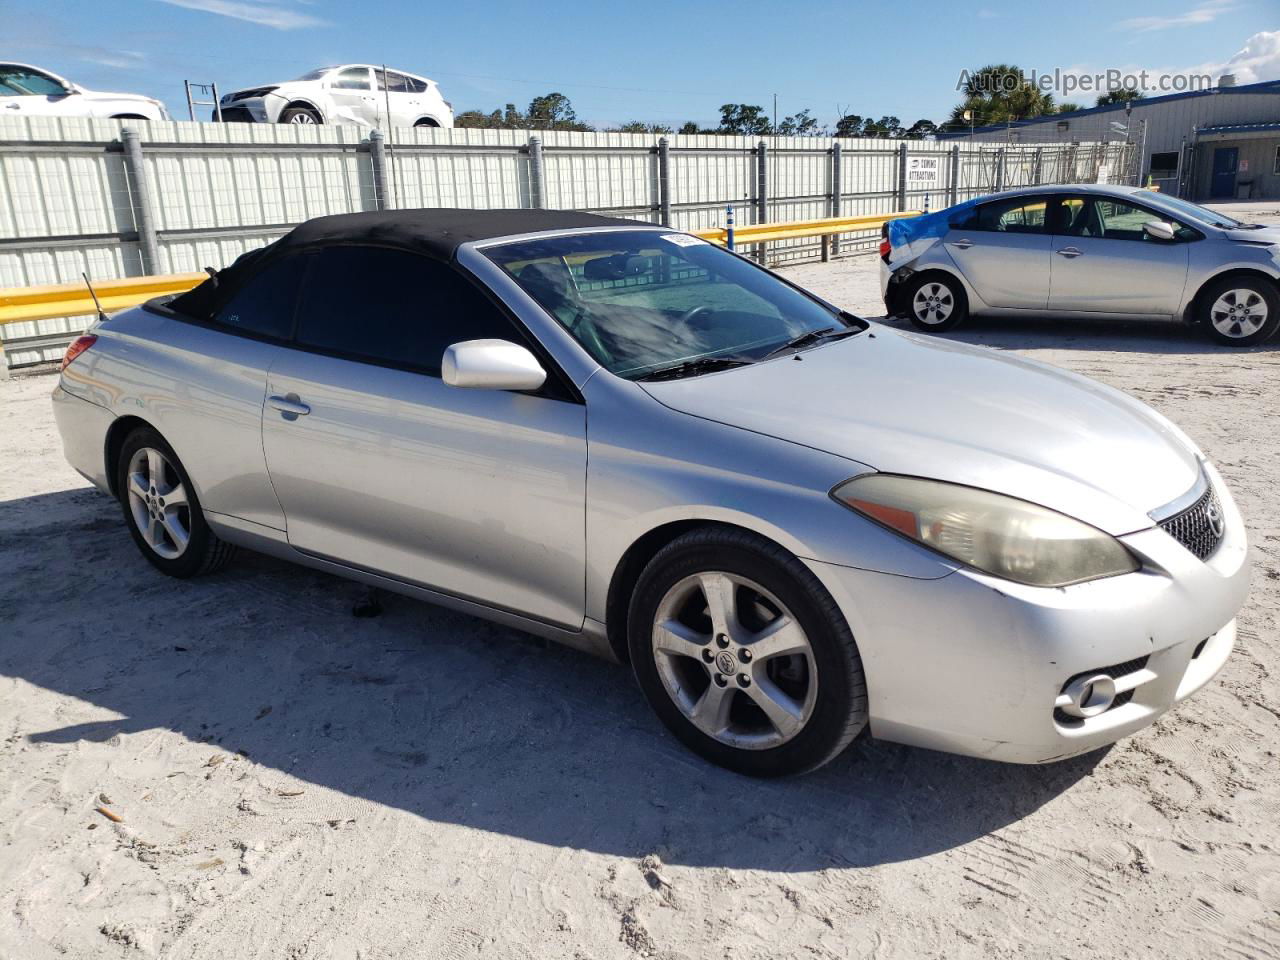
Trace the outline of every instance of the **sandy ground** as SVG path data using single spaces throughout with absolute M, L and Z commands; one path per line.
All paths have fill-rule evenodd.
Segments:
M 1236 653 L 1217 682 L 1150 729 L 1108 750 L 1042 769 L 1005 766 L 863 740 L 820 773 L 787 782 L 751 782 L 703 764 L 676 744 L 650 715 L 627 671 L 473 619 L 393 596 L 380 619 L 353 619 L 354 585 L 247 553 L 223 574 L 186 584 L 163 579 L 135 553 L 115 504 L 89 489 L 63 462 L 43 376 L 0 383 L 0 957 L 346 958 L 581 957 L 1280 957 L 1280 429 L 1280 342 L 1248 352 L 1224 351 L 1173 326 L 972 321 L 955 338 L 1038 357 L 1126 389 L 1177 420 L 1219 464 L 1249 521 L 1256 574 Z M 857 312 L 878 315 L 874 259 L 792 268 L 788 274 Z

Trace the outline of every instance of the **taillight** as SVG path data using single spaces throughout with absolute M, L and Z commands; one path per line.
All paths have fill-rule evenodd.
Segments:
M 888 262 L 891 253 L 892 247 L 888 237 L 887 224 L 882 224 L 881 231 L 881 237 L 879 245 L 879 253 L 882 260 Z
M 83 353 L 95 344 L 98 338 L 96 335 L 82 335 L 70 344 L 61 362 L 59 370 L 64 370 L 77 358 Z

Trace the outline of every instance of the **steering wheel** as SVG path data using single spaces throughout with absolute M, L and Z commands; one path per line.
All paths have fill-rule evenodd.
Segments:
M 685 312 L 679 319 L 680 324 L 691 325 L 694 319 L 700 317 L 711 317 L 715 312 L 714 308 L 704 305 L 699 305 Z

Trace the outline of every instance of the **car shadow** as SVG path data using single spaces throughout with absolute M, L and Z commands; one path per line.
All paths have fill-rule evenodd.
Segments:
M 1280 350 L 1280 334 L 1264 344 L 1251 347 L 1228 347 L 1212 341 L 1201 331 L 1173 322 L 1099 320 L 1058 317 L 1046 318 L 970 317 L 952 331 L 935 335 L 950 340 L 1008 350 L 1047 349 L 1102 352 L 1180 355 L 1219 354 L 1226 358 L 1260 353 L 1273 354 Z M 876 317 L 876 322 L 907 332 L 919 332 L 907 319 Z
M 39 716 L 63 715 L 76 722 L 20 721 L 16 734 L 47 749 L 131 751 L 145 731 L 170 730 L 210 750 L 172 749 L 173 769 L 159 776 L 203 776 L 210 753 L 241 752 L 254 766 L 246 802 L 278 810 L 284 773 L 308 783 L 308 811 L 322 810 L 331 790 L 334 810 L 350 810 L 349 796 L 399 808 L 434 822 L 464 825 L 542 843 L 636 857 L 656 851 L 668 863 L 804 871 L 910 860 L 959 846 L 1023 818 L 1091 773 L 1104 751 L 1041 768 L 997 764 L 862 739 L 827 768 L 800 778 L 756 782 L 711 766 L 683 749 L 652 716 L 627 670 L 477 619 L 398 596 L 383 597 L 383 615 L 369 620 L 351 615 L 362 588 L 336 578 L 244 551 L 220 574 L 188 581 L 169 580 L 149 566 L 132 546 L 115 503 L 92 490 L 77 490 L 0 502 L 0 672 L 69 698 Z

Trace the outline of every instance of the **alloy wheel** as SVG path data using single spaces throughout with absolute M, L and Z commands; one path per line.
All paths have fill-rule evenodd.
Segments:
M 952 292 L 943 283 L 931 282 L 920 285 L 913 298 L 912 308 L 915 316 L 921 323 L 933 325 L 945 322 L 950 316 L 955 306 Z
M 652 649 L 658 674 L 673 703 L 702 733 L 730 747 L 759 750 L 777 747 L 798 735 L 811 717 L 816 701 L 818 680 L 812 645 L 798 621 L 776 597 L 747 578 L 720 571 L 707 571 L 684 578 L 669 589 L 658 606 L 652 632 Z
M 172 560 L 181 557 L 188 547 L 191 535 L 191 510 L 187 492 L 178 473 L 162 452 L 154 448 L 142 447 L 135 452 L 130 460 L 127 476 L 127 493 L 131 516 L 145 543 L 159 556 Z
M 1215 329 L 1225 337 L 1242 338 L 1256 333 L 1266 321 L 1268 316 L 1268 305 L 1260 294 L 1248 288 L 1238 288 L 1226 291 L 1215 301 L 1210 310 L 1210 319 Z
M 291 124 L 314 125 L 317 123 L 315 119 L 310 113 L 301 112 L 293 114 L 288 121 Z

